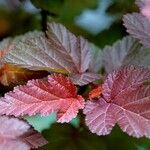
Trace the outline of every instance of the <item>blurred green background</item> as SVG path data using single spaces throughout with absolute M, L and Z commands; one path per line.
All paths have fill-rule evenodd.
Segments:
M 46 30 L 46 21 L 54 21 L 59 22 L 63 24 L 76 35 L 82 35 L 90 41 L 94 43 L 98 46 L 102 48 L 107 44 L 111 44 L 117 40 L 121 38 L 127 34 L 125 29 L 122 24 L 122 16 L 127 13 L 138 11 L 138 9 L 134 3 L 134 0 L 30 0 L 0 0 L 0 38 L 1 40 L 9 36 L 14 36 L 22 34 L 28 31 L 37 30 Z M 85 126 L 80 126 L 81 124 L 78 117 L 73 120 L 70 124 L 55 124 L 55 114 L 45 117 L 36 116 L 32 117 L 26 117 L 26 120 L 31 124 L 45 136 L 50 143 L 41 149 L 46 150 L 59 150 L 57 149 L 66 150 L 150 150 L 150 140 L 145 138 L 137 139 L 130 137 L 124 134 L 117 126 L 110 135 L 103 137 L 99 137 L 94 134 L 90 133 Z M 5 89 L 5 87 L 2 87 L 1 91 Z

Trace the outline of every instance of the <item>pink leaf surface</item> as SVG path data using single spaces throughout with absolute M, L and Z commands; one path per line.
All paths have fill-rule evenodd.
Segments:
M 128 66 L 130 67 L 124 67 L 114 72 L 109 74 L 102 87 L 103 89 L 103 93 L 102 91 L 103 96 L 97 101 L 88 101 L 84 110 L 84 112 L 86 115 L 86 123 L 89 128 L 92 132 L 97 134 L 100 135 L 105 135 L 109 134 L 116 123 L 120 126 L 123 131 L 137 138 L 145 136 L 150 138 L 150 110 L 149 112 L 150 104 L 150 85 L 146 85 L 144 84 L 145 80 L 149 79 L 150 77 L 150 70 L 140 67 L 136 68 L 132 66 Z
M 47 141 L 43 138 L 41 134 L 36 131 L 29 125 L 24 121 L 16 118 L 5 116 L 0 116 L 0 150 L 29 150 L 32 148 L 37 148 L 46 144 L 47 144 Z
M 27 85 L 23 86 L 16 87 L 13 92 L 6 93 L 4 98 L 1 98 L 0 105 L 0 114 L 12 115 L 17 116 L 32 115 L 39 114 L 44 115 L 48 115 L 52 112 L 57 112 L 58 123 L 59 122 L 68 122 L 77 115 L 79 109 L 83 109 L 84 107 L 84 100 L 81 96 L 77 95 L 77 92 L 76 88 L 73 84 L 69 79 L 62 75 L 52 75 L 48 77 L 48 81 L 36 80 L 32 80 L 27 83 Z

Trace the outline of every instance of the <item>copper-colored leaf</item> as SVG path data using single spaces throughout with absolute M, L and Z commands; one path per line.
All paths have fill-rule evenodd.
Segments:
M 1 84 L 2 84 L 6 86 L 7 86 L 13 83 L 14 84 L 21 84 L 31 79 L 40 78 L 44 77 L 49 74 L 45 71 L 34 71 L 23 68 L 21 68 L 17 66 L 9 64 L 4 64 L 2 68 L 0 70 L 0 80 Z

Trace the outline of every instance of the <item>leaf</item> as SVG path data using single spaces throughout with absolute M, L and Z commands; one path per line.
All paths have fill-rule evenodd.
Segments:
M 76 88 L 70 80 L 62 75 L 50 75 L 52 76 L 48 76 L 48 81 L 36 80 L 34 80 L 28 81 L 27 85 L 14 88 L 13 92 L 6 93 L 4 98 L 1 98 L 0 105 L 0 114 L 19 116 L 29 115 L 29 116 L 38 114 L 45 115 L 43 116 L 48 115 L 53 112 L 57 112 L 57 122 L 62 122 L 60 123 L 72 121 L 71 120 L 71 119 L 76 117 L 77 114 L 79 109 L 83 109 L 84 107 L 84 99 L 79 95 L 77 95 L 77 91 Z
M 113 0 L 112 2 L 111 0 L 111 5 L 108 7 L 107 12 L 112 15 L 113 14 L 114 15 L 118 15 L 122 16 L 123 14 L 127 14 L 126 13 L 135 11 L 136 9 L 134 4 L 135 0 L 131 0 L 129 1 L 123 0 L 119 1 L 117 0 Z
M 145 17 L 141 14 L 135 13 L 131 14 L 129 14 L 125 15 L 123 19 L 124 23 L 124 25 L 127 29 L 127 32 L 131 34 L 134 37 L 140 40 L 140 42 L 146 46 L 150 46 L 150 29 L 149 31 L 150 25 L 150 20 Z
M 150 19 L 150 1 L 148 0 L 136 0 L 136 3 L 139 7 L 141 11 L 141 15 L 142 14 L 149 19 Z
M 138 43 L 138 41 L 133 38 L 129 36 L 127 36 L 123 38 L 123 39 L 116 42 L 111 46 L 106 46 L 103 50 L 103 62 L 106 72 L 109 73 L 117 69 L 122 66 L 127 65 L 135 65 L 139 66 L 150 67 L 150 63 L 149 59 L 150 55 L 150 48 L 145 47 Z
M 0 58 L 2 58 L 11 50 L 13 46 L 11 42 L 12 39 L 11 38 L 8 38 L 4 39 L 4 40 L 0 42 Z
M 26 68 L 33 69 L 43 70 L 46 69 L 59 73 L 81 74 L 84 74 L 88 70 L 91 59 L 91 49 L 87 40 L 86 40 L 81 37 L 77 37 L 70 32 L 63 26 L 59 24 L 53 23 L 52 23 L 48 25 L 48 29 L 47 33 L 48 39 L 47 38 L 43 36 L 37 37 L 31 39 L 27 39 L 24 41 L 18 43 L 11 53 L 10 52 L 4 60 L 8 63 L 13 63 L 21 66 Z M 90 80 L 89 82 L 93 81 Z
M 74 84 L 81 86 L 85 85 L 96 80 L 99 80 L 100 79 L 100 75 L 99 75 L 95 73 L 85 72 L 87 73 L 77 74 L 73 74 L 70 78 Z
M 92 53 L 91 51 L 92 55 L 92 57 L 89 67 L 89 71 L 92 72 L 99 73 L 102 68 L 103 62 L 102 64 L 103 53 L 101 49 L 95 45 L 93 44 L 91 44 Z
M 139 8 L 143 8 L 145 5 L 145 1 L 147 0 L 136 0 L 135 2 L 136 4 Z
M 90 99 L 94 99 L 100 97 L 102 93 L 102 87 L 103 86 L 99 85 L 97 86 L 90 91 L 89 93 L 89 97 Z
M 53 124 L 49 130 L 45 130 L 42 134 L 48 139 L 49 139 L 49 144 L 46 145 L 39 150 L 59 150 L 57 149 L 66 150 L 97 150 L 101 149 L 102 150 L 106 150 L 106 146 L 103 140 L 101 139 L 97 136 L 92 134 L 85 128 L 80 129 L 76 128 L 73 126 L 69 124 Z M 88 144 L 89 143 L 91 144 Z
M 1 140 L 0 145 L 0 149 L 3 150 L 29 150 L 32 148 L 37 148 L 42 146 L 48 143 L 47 142 L 44 138 L 43 138 L 41 134 L 36 131 L 29 125 L 24 121 L 16 118 L 5 116 L 0 116 L 0 123 L 1 121 L 0 128 L 0 138 Z
M 0 80 L 1 84 L 6 85 L 4 86 L 9 86 L 11 84 L 21 84 L 29 80 L 37 78 L 42 78 L 48 75 L 48 72 L 44 71 L 34 71 L 23 68 L 21 68 L 17 66 L 9 64 L 4 64 L 2 68 L 0 70 L 1 74 L 0 72 Z
M 7 38 L 3 40 L 0 42 L 0 67 L 4 66 L 3 65 L 2 59 L 6 56 L 13 47 L 13 44 L 11 42 L 12 39 L 11 38 Z
M 123 65 L 123 62 L 126 58 L 128 54 L 132 52 L 137 50 L 140 46 L 137 41 L 133 38 L 129 36 L 125 37 L 123 39 L 116 42 L 111 46 L 106 46 L 103 50 L 103 62 L 105 69 L 107 73 L 111 72 L 116 69 L 117 69 Z
M 129 67 L 124 67 L 108 75 L 102 87 L 103 89 L 102 93 L 104 97 L 100 97 L 98 101 L 88 101 L 84 110 L 84 112 L 86 115 L 86 123 L 92 133 L 96 133 L 98 135 L 105 135 L 109 134 L 116 123 L 119 125 L 122 130 L 130 135 L 131 135 L 138 138 L 144 136 L 150 138 L 150 115 L 149 111 L 150 103 L 150 87 L 149 85 L 145 85 L 144 82 L 150 78 L 150 70 L 145 68 L 139 67 L 136 68 L 132 66 L 127 66 Z
M 46 116 L 38 116 L 40 115 L 32 116 L 28 116 L 24 118 L 31 126 L 32 124 L 32 127 L 35 127 L 33 128 L 40 132 L 42 132 L 44 130 L 49 128 L 52 124 L 56 122 L 56 118 L 55 113 L 50 114 L 52 115 Z
M 71 23 L 73 22 L 76 16 L 80 15 L 81 12 L 85 9 L 91 8 L 95 8 L 98 2 L 98 0 L 77 0 L 74 2 L 75 1 L 65 0 L 53 0 L 49 1 L 45 0 L 31 0 L 31 2 L 38 8 L 42 8 L 40 9 L 45 10 L 51 13 L 49 14 L 53 17 L 58 17 L 60 21 L 60 22 Z M 72 7 L 73 6 L 75 7 Z M 71 13 L 68 13 L 69 12 Z
M 3 39 L 0 43 L 0 57 L 1 61 L 0 59 L 1 67 L 4 63 L 3 60 L 6 56 L 15 46 L 19 41 L 24 41 L 26 39 L 32 38 L 36 36 L 38 36 L 36 37 L 40 36 L 44 35 L 42 33 L 37 31 L 33 31 L 31 34 L 31 32 L 27 32 L 27 33 L 23 35 L 17 36 L 14 38 L 7 38 Z
M 124 65 L 128 65 L 130 64 L 138 66 L 143 66 L 149 68 L 150 68 L 150 60 L 149 62 L 150 54 L 150 48 L 143 46 L 139 48 L 138 48 L 134 51 L 133 51 L 126 56 L 126 59 L 124 59 L 123 64 Z

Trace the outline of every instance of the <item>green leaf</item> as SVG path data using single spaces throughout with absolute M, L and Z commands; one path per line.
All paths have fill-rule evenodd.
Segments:
M 99 0 L 74 0 L 76 1 L 70 0 L 31 0 L 31 2 L 38 8 L 42 8 L 40 9 L 45 10 L 49 12 L 51 13 L 49 14 L 54 14 L 59 16 L 60 20 L 64 21 L 66 22 L 71 20 L 73 21 L 75 16 L 79 15 L 82 11 L 83 10 L 87 8 L 92 8 L 96 7 L 96 5 L 98 1 Z
M 124 133 L 116 126 L 113 130 L 111 134 L 107 136 L 102 136 L 100 137 L 93 134 L 88 130 L 85 127 L 81 128 L 77 128 L 69 124 L 54 124 L 47 130 L 46 130 L 42 133 L 45 138 L 49 141 L 49 144 L 44 146 L 45 147 L 40 148 L 40 150 L 60 150 L 58 149 L 65 150 L 119 150 L 117 149 L 126 150 L 149 150 L 150 148 L 150 143 L 149 139 L 144 138 L 138 139 L 131 137 Z
M 48 11 L 55 14 L 59 14 L 61 9 L 63 8 L 63 1 L 65 0 L 31 0 L 31 1 L 35 7 L 36 5 L 37 8 L 41 8 L 40 9 Z
M 121 15 L 126 13 L 136 11 L 136 5 L 134 4 L 135 0 L 118 0 L 120 1 L 116 0 L 113 0 L 113 1 L 112 5 L 108 8 L 108 12 L 112 14 L 121 14 Z
M 55 122 L 56 118 L 55 114 L 53 112 L 51 115 L 47 116 L 40 116 L 38 115 L 29 117 L 25 117 L 25 118 L 29 124 L 33 126 L 37 131 L 41 132 L 46 129 L 50 127 L 48 126 L 50 126 Z
M 43 132 L 44 137 L 47 139 L 48 139 L 49 143 L 50 144 L 46 145 L 42 148 L 39 150 L 60 150 L 58 149 L 65 150 L 106 150 L 105 146 L 102 139 L 95 135 L 91 133 L 86 129 L 78 129 L 72 126 L 73 125 L 65 124 L 53 124 L 50 129 Z

